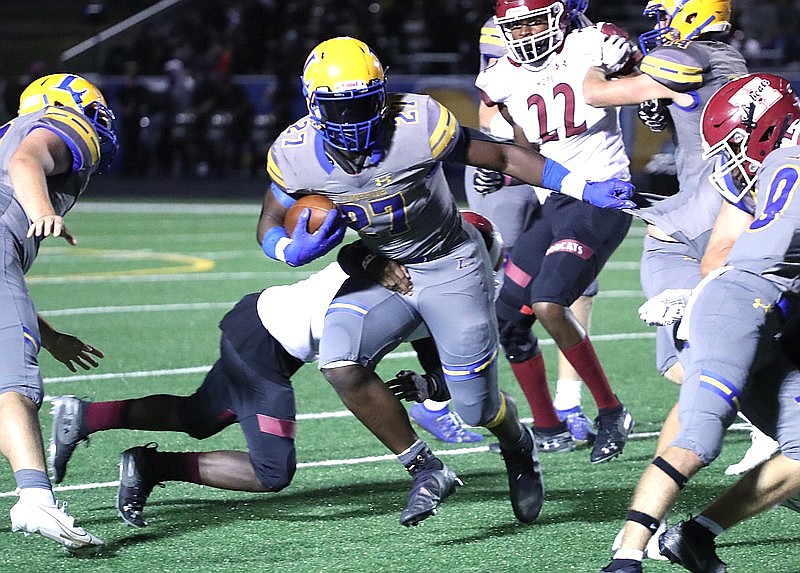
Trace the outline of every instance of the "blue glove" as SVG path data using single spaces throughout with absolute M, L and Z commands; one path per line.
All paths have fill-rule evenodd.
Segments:
M 583 200 L 601 208 L 622 209 L 632 209 L 636 208 L 636 203 L 630 200 L 635 189 L 634 185 L 628 182 L 615 178 L 604 181 L 592 182 L 587 182 L 583 190 Z
M 283 252 L 285 262 L 293 267 L 301 266 L 324 255 L 342 242 L 345 234 L 346 228 L 338 210 L 334 209 L 328 212 L 324 221 L 318 230 L 314 233 L 308 233 L 307 224 L 310 214 L 310 209 L 305 208 L 300 215 L 295 228 L 292 233 L 291 240 L 286 246 Z

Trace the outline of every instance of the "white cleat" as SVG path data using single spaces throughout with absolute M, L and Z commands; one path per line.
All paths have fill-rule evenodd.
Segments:
M 774 453 L 779 449 L 779 443 L 753 426 L 750 432 L 751 441 L 751 445 L 740 461 L 727 467 L 724 473 L 727 475 L 740 475 L 771 458 Z
M 665 532 L 667 528 L 666 520 L 663 520 L 654 534 L 649 540 L 644 551 L 644 557 L 653 560 L 669 560 L 660 553 L 659 544 L 659 537 Z M 612 544 L 612 554 L 617 551 L 620 547 L 624 531 L 624 527 L 617 534 Z
M 66 502 L 62 502 L 55 506 L 48 506 L 27 502 L 20 500 L 11 508 L 10 512 L 12 531 L 22 531 L 26 537 L 33 533 L 37 533 L 60 544 L 65 550 L 74 555 L 85 556 L 99 553 L 104 546 L 104 542 L 84 529 L 74 524 L 74 518 L 66 513 Z

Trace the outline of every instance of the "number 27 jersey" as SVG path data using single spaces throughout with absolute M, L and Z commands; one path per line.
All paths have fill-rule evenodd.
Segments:
M 325 151 L 322 138 L 313 128 L 307 116 L 285 130 L 273 144 L 268 153 L 266 169 L 275 186 L 294 197 L 315 192 L 329 197 L 348 217 L 348 225 L 358 232 L 367 247 L 373 252 L 401 262 L 432 260 L 442 257 L 468 239 L 462 228 L 458 209 L 442 170 L 441 160 L 452 150 L 460 134 L 458 122 L 449 110 L 427 95 L 393 93 L 389 95 L 389 113 L 384 123 L 383 146 L 369 157 L 364 167 L 358 173 L 348 173 L 329 158 Z

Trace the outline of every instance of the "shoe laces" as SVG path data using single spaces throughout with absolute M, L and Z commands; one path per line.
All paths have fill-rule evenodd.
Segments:
M 462 437 L 466 435 L 467 431 L 464 427 L 464 423 L 460 416 L 455 412 L 449 411 L 449 412 L 435 419 L 436 424 L 440 427 L 447 436 L 452 437 Z

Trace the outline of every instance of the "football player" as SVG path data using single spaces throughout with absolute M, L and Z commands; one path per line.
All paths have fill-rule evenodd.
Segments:
M 18 116 L 0 127 L 0 214 L 4 253 L 3 278 L 0 282 L 0 346 L 2 350 L 0 387 L 0 450 L 9 462 L 19 489 L 20 500 L 10 509 L 12 530 L 39 534 L 55 541 L 68 551 L 77 554 L 95 553 L 103 547 L 103 541 L 75 524 L 73 518 L 66 513 L 64 504 L 56 502 L 47 473 L 38 411 L 43 400 L 43 383 L 36 357 L 42 346 L 74 371 L 76 365 L 86 368 L 97 365 L 95 357 L 102 357 L 102 353 L 74 337 L 56 331 L 37 316 L 23 277 L 32 266 L 42 240 L 50 236 L 63 238 L 70 244 L 77 243 L 62 219 L 86 188 L 91 177 L 109 167 L 118 149 L 112 113 L 98 88 L 80 76 L 60 72 L 32 81 L 21 94 Z
M 728 571 L 716 554 L 714 538 L 723 530 L 790 497 L 800 491 L 800 410 L 796 407 L 800 388 L 800 371 L 783 350 L 797 345 L 796 329 L 788 347 L 779 336 L 792 315 L 792 307 L 800 290 L 799 259 L 800 205 L 794 199 L 800 185 L 800 101 L 788 81 L 775 75 L 761 73 L 742 76 L 722 86 L 708 101 L 701 116 L 703 157 L 715 165 L 709 180 L 725 200 L 744 213 L 748 222 L 727 253 L 725 264 L 695 287 L 677 333 L 691 344 L 680 394 L 680 429 L 676 439 L 660 452 L 643 474 L 635 490 L 628 514 L 621 546 L 604 572 L 641 573 L 642 548 L 690 479 L 719 455 L 725 431 L 741 409 L 752 422 L 779 441 L 781 454 L 749 471 L 729 492 L 694 519 L 679 522 L 660 537 L 661 553 L 690 571 Z
M 532 219 L 534 213 L 548 193 L 545 189 L 522 184 L 517 181 L 510 181 L 504 174 L 467 166 L 465 170 L 465 190 L 468 203 L 471 209 L 485 214 L 499 227 L 509 249 Z M 554 403 L 559 419 L 565 422 L 573 438 L 573 442 L 562 441 L 562 451 L 570 450 L 575 444 L 592 443 L 596 434 L 592 423 L 582 411 L 581 402 L 582 381 L 572 366 L 559 350 L 558 355 L 558 375 Z M 493 16 L 482 26 L 479 43 L 481 71 L 507 53 Z M 499 112 L 496 106 L 490 107 L 480 100 L 478 112 L 481 130 L 503 141 L 514 141 L 513 129 Z M 581 326 L 588 331 L 593 299 L 599 286 L 594 280 L 587 290 L 569 307 Z M 571 29 L 591 25 L 584 13 L 588 3 L 569 0 L 567 4 Z M 546 453 L 560 450 L 546 447 L 552 442 L 539 442 L 539 451 Z
M 613 392 L 585 329 L 578 323 L 569 308 L 589 286 L 626 235 L 632 218 L 626 213 L 601 209 L 561 194 L 552 194 L 535 214 L 532 221 L 517 238 L 505 267 L 505 278 L 496 303 L 502 345 L 533 412 L 536 440 L 554 451 L 570 451 L 574 445 L 570 431 L 555 410 L 547 383 L 543 356 L 531 329 L 538 319 L 591 392 L 598 407 L 597 434 L 589 456 L 591 463 L 605 462 L 621 454 L 633 424 L 632 415 Z M 588 70 L 596 61 L 609 75 L 627 71 L 635 64 L 638 55 L 626 41 L 614 43 L 621 30 L 608 24 L 588 26 L 570 32 L 567 7 L 563 0 L 497 0 L 495 17 L 507 54 L 479 74 L 476 83 L 487 106 L 496 106 L 514 129 L 516 142 L 538 147 L 544 155 L 568 166 L 586 168 L 601 177 L 631 178 L 616 109 L 597 110 L 584 102 L 582 85 Z
M 399 263 L 375 256 L 362 268 L 363 257 L 355 246 L 342 249 L 341 264 L 333 263 L 299 283 L 271 287 L 243 297 L 221 321 L 220 357 L 192 396 L 162 395 L 94 403 L 71 396 L 56 397 L 53 402 L 53 421 L 49 461 L 54 480 L 60 484 L 77 444 L 96 432 L 114 429 L 129 429 L 182 432 L 201 440 L 216 434 L 236 422 L 241 426 L 249 451 L 159 452 L 154 443 L 127 449 L 121 455 L 117 511 L 126 524 L 137 528 L 148 525 L 142 512 L 154 487 L 166 481 L 180 481 L 239 491 L 277 492 L 289 485 L 295 472 L 295 404 L 291 378 L 303 364 L 317 361 L 325 314 L 337 291 L 350 276 L 361 284 L 375 302 L 375 308 L 363 317 L 362 328 L 372 334 L 359 349 L 361 361 L 373 365 L 405 339 L 412 342 L 426 374 L 411 376 L 402 372 L 387 384 L 397 396 L 415 402 L 431 398 L 444 403 L 449 399 L 437 353 L 419 316 L 406 313 L 400 295 L 379 285 L 386 276 L 404 276 Z M 490 247 L 499 240 L 490 222 L 483 217 L 465 214 Z M 502 260 L 499 248 L 494 260 Z
M 355 38 L 339 37 L 322 42 L 311 51 L 303 68 L 303 83 L 309 114 L 284 130 L 269 149 L 266 167 L 272 183 L 265 196 L 257 236 L 266 255 L 294 266 L 306 264 L 340 242 L 341 222 L 332 211 L 327 222 L 313 235 L 308 234 L 301 219 L 294 230 L 282 226 L 288 206 L 310 188 L 331 198 L 346 215 L 347 225 L 357 232 L 371 253 L 399 261 L 406 270 L 414 289 L 403 298 L 410 311 L 420 313 L 436 342 L 446 380 L 456 411 L 469 425 L 485 427 L 499 438 L 509 479 L 514 515 L 525 524 L 536 520 L 543 502 L 543 488 L 537 454 L 531 433 L 520 424 L 514 402 L 499 391 L 497 383 L 497 330 L 492 307 L 494 280 L 486 252 L 473 227 L 463 222 L 445 178 L 441 161 L 452 161 L 501 171 L 526 182 L 566 192 L 609 208 L 631 205 L 632 186 L 619 180 L 592 183 L 532 150 L 487 140 L 475 131 L 460 127 L 453 113 L 427 95 L 388 93 L 382 64 L 369 47 Z M 433 514 L 439 502 L 454 491 L 457 477 L 416 439 L 403 408 L 367 366 L 356 361 L 362 338 L 358 315 L 371 310 L 362 290 L 345 283 L 326 317 L 325 330 L 336 335 L 323 337 L 320 348 L 321 369 L 344 403 L 387 448 L 402 458 L 414 479 L 407 509 L 400 518 L 403 525 L 413 525 Z

